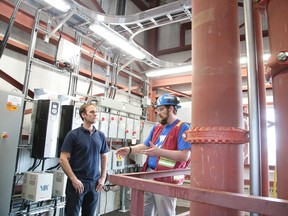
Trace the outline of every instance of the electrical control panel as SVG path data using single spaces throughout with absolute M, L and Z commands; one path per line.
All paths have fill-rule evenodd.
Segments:
M 57 156 L 57 144 L 58 132 L 60 117 L 60 104 L 58 101 L 48 100 L 39 100 L 35 102 L 32 114 L 32 119 L 31 136 L 30 143 L 32 143 L 32 151 L 31 158 L 37 158 L 41 159 L 46 158 L 53 158 Z
M 99 119 L 100 123 L 99 130 L 103 132 L 106 137 L 108 136 L 109 122 L 109 113 L 101 112 L 100 115 L 100 121 Z
M 11 92 L 5 91 L 0 90 L 0 174 L 0 184 L 1 182 L 0 191 L 1 196 L 0 201 L 0 215 L 11 215 L 9 214 L 11 203 L 11 195 L 15 178 L 15 172 L 16 162 L 19 140 L 22 128 L 21 127 L 21 123 L 23 115 L 24 95 L 19 94 L 15 92 Z
M 143 143 L 148 136 L 149 136 L 150 132 L 155 124 L 155 122 L 143 121 L 141 128 L 140 139 L 140 143 Z
M 130 140 L 132 139 L 133 127 L 134 119 L 130 118 L 127 118 L 126 129 L 125 131 L 126 135 L 126 139 Z
M 126 122 L 127 118 L 124 116 L 119 116 L 118 119 L 118 131 L 117 138 L 120 139 L 125 139 L 126 135 Z
M 81 126 L 82 122 L 82 120 L 79 114 L 80 107 L 78 106 L 73 106 L 73 111 L 72 122 L 72 126 L 71 128 L 72 130 Z
M 112 152 L 112 170 L 124 169 L 125 165 L 124 167 L 125 163 L 124 165 L 125 159 L 123 157 L 119 156 L 116 155 L 114 150 L 110 152 Z
M 135 118 L 133 126 L 133 130 L 132 135 L 134 139 L 139 140 L 140 140 L 141 125 L 141 121 L 140 120 L 136 120 Z
M 80 107 L 79 106 L 71 105 L 62 105 L 61 108 L 61 112 L 60 125 L 58 142 L 57 155 L 58 158 L 60 155 L 61 148 L 63 144 L 65 137 L 69 131 L 81 126 L 82 122 L 82 119 L 80 118 L 79 111 Z
M 96 120 L 94 124 L 93 124 L 96 129 L 99 130 L 100 121 L 100 117 L 101 113 L 100 112 L 96 112 Z
M 118 124 L 118 115 L 110 114 L 109 123 L 109 130 L 108 137 L 111 138 L 117 138 Z

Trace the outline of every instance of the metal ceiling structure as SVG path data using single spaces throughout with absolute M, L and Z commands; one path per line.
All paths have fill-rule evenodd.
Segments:
M 123 69 L 132 62 L 136 64 L 140 71 L 139 75 L 144 74 L 147 69 L 144 65 L 148 65 L 148 68 L 161 68 L 177 66 L 185 64 L 189 60 L 177 63 L 173 62 L 164 61 L 159 58 L 159 55 L 171 54 L 187 50 L 191 50 L 191 45 L 183 45 L 185 38 L 182 37 L 184 32 L 191 29 L 191 0 L 165 1 L 163 5 L 146 10 L 149 7 L 141 6 L 142 12 L 130 15 L 107 15 L 96 0 L 91 1 L 96 11 L 91 10 L 80 0 L 75 1 L 69 0 L 71 7 L 70 11 L 63 13 L 47 5 L 43 0 L 40 1 L 32 0 L 22 2 L 35 9 L 41 9 L 41 11 L 46 11 L 48 15 L 52 17 L 52 20 L 47 20 L 47 26 L 42 26 L 42 30 L 46 32 L 46 39 L 50 37 L 58 38 L 60 29 L 64 26 L 74 30 L 89 40 L 94 44 L 100 43 L 101 39 L 91 32 L 89 26 L 97 20 L 107 28 L 124 37 L 145 54 L 145 59 L 140 62 L 128 55 L 124 56 L 124 64 Z M 137 36 L 152 29 L 156 29 L 159 27 L 172 24 L 177 22 L 181 23 L 180 42 L 180 46 L 165 50 L 156 50 L 156 53 L 152 54 L 145 50 L 137 41 Z M 180 96 L 178 92 L 180 91 L 185 95 L 191 95 L 190 87 L 186 90 L 179 90 L 179 86 L 191 86 L 191 79 L 190 75 L 182 75 L 175 76 L 181 82 L 171 84 L 171 78 L 163 79 L 159 80 L 155 79 L 150 79 L 150 84 L 154 90 L 159 87 L 158 82 L 162 83 L 160 87 L 167 88 L 173 93 Z M 240 40 L 244 40 L 245 36 L 244 29 L 245 23 L 243 13 L 243 1 L 239 0 L 238 4 Z M 120 52 L 105 41 L 101 46 L 103 50 L 111 49 L 117 53 Z M 245 80 L 247 76 L 247 72 L 244 67 L 242 70 L 242 76 Z M 263 21 L 263 35 L 267 30 L 267 24 Z M 144 1 L 132 0 L 139 7 Z M 105 58 L 96 64 L 105 64 Z M 151 39 L 154 43 L 158 44 L 157 38 Z M 57 25 L 52 27 L 51 22 L 57 22 Z M 243 91 L 248 90 L 244 82 Z M 266 88 L 271 89 L 271 85 L 267 84 Z M 89 53 L 93 52 L 88 49 Z M 82 56 L 88 54 L 83 53 Z M 241 49 L 241 52 L 246 51 Z M 268 36 L 266 34 L 262 36 Z
M 119 16 L 113 15 L 108 15 L 98 12 L 89 9 L 72 0 L 66 1 L 70 4 L 71 8 L 67 13 L 60 13 L 60 11 L 51 7 L 43 1 L 27 0 L 25 3 L 36 9 L 47 12 L 48 14 L 53 16 L 54 20 L 58 20 L 58 25 L 50 32 L 48 32 L 48 38 L 55 34 L 63 25 L 73 29 L 82 35 L 94 42 L 102 40 L 94 34 L 89 28 L 89 26 L 96 22 L 100 23 L 110 30 L 126 38 L 132 44 L 144 53 L 145 55 L 144 63 L 154 68 L 178 66 L 185 64 L 186 63 L 175 63 L 164 61 L 154 56 L 139 45 L 134 39 L 139 34 L 154 28 L 158 28 L 165 25 L 168 25 L 179 22 L 191 22 L 191 0 L 180 0 L 141 12 L 131 15 L 125 15 Z M 113 49 L 109 43 L 104 43 L 105 49 Z

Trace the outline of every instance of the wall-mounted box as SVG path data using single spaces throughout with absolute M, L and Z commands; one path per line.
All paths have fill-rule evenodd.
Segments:
M 55 170 L 57 171 L 53 171 L 53 183 L 52 196 L 59 196 L 63 197 L 66 196 L 65 191 L 66 190 L 67 178 L 66 174 L 63 171 L 59 170 Z
M 133 114 L 141 116 L 142 114 L 142 108 L 129 104 L 125 102 L 115 100 L 110 98 L 104 97 L 97 97 L 97 105 L 100 106 L 110 108 L 116 110 L 122 111 L 124 112 Z
M 68 132 L 76 128 L 81 126 L 82 122 L 82 119 L 80 118 L 79 111 L 80 107 L 79 106 L 69 105 L 62 105 L 61 108 L 61 115 L 60 126 L 58 142 L 58 149 L 57 147 L 58 152 L 57 153 L 57 157 L 59 157 L 60 156 L 61 148 L 63 144 L 65 138 Z
M 35 202 L 51 199 L 53 183 L 53 174 L 51 173 L 28 172 L 27 172 L 25 173 L 24 174 L 23 183 L 22 194 L 22 198 L 28 200 Z
M 59 42 L 59 44 L 57 52 L 57 61 L 64 63 L 68 63 L 73 66 L 79 65 L 80 55 L 80 47 L 77 45 L 73 44 L 73 43 L 62 38 Z
M 60 104 L 58 101 L 48 100 L 37 100 L 34 105 L 31 119 L 32 123 L 30 139 L 30 143 L 32 143 L 32 151 L 31 158 L 37 158 L 41 159 L 46 158 L 52 158 L 57 157 L 58 132 L 60 116 Z

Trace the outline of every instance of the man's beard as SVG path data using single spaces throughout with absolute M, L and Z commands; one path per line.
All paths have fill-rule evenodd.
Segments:
M 166 125 L 168 120 L 169 114 L 167 111 L 167 116 L 165 118 L 161 118 L 160 114 L 159 117 L 159 123 L 162 125 Z
M 159 123 L 162 125 L 166 125 L 167 123 L 167 119 L 169 118 L 166 117 L 161 119 L 160 118 Z

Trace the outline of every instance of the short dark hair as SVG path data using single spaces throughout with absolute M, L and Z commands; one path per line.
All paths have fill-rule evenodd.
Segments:
M 92 105 L 96 107 L 96 104 L 94 103 L 86 103 L 82 105 L 79 110 L 79 114 L 82 120 L 84 120 L 82 116 L 82 113 L 85 113 L 86 115 L 87 110 L 86 109 L 87 107 Z

